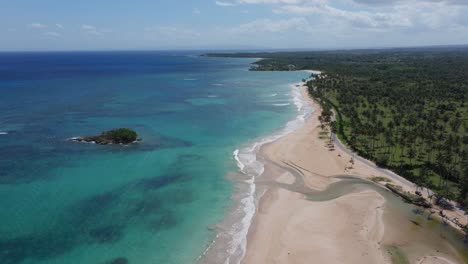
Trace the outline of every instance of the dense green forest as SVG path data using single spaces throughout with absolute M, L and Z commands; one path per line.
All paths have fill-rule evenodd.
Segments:
M 468 205 L 468 101 L 468 47 L 463 47 L 441 48 L 335 51 L 224 54 L 221 56 L 263 58 L 254 64 L 252 70 L 294 70 L 309 69 L 319 70 L 323 73 L 308 83 L 309 93 L 323 105 L 325 115 L 330 115 L 332 110 L 337 113 L 337 122 L 331 122 L 332 128 L 345 143 L 360 155 L 376 162 L 379 166 L 389 168 L 406 178 L 422 186 L 429 187 L 445 197 L 458 200 L 464 205 Z M 212 54 L 208 56 L 220 56 L 220 54 Z

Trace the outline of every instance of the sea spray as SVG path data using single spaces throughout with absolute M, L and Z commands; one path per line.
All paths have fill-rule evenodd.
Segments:
M 245 167 L 243 163 L 240 160 L 238 154 L 239 156 L 239 151 L 237 148 L 233 153 L 234 159 L 235 159 L 240 170 L 242 172 L 244 171 L 244 167 Z

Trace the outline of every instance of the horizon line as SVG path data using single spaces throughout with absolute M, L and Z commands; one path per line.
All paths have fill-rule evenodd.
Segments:
M 379 50 L 402 49 L 409 48 L 407 49 L 428 48 L 468 48 L 468 43 L 466 44 L 455 44 L 433 45 L 422 45 L 388 46 L 378 46 L 346 47 L 324 48 L 264 48 L 260 47 L 244 48 L 175 48 L 172 49 L 168 48 L 158 48 L 150 49 L 152 48 L 118 49 L 68 49 L 46 50 L 37 49 L 39 50 L 0 50 L 0 53 L 61 53 L 84 52 L 153 52 L 196 51 L 232 51 L 269 52 L 294 51 L 294 52 L 319 51 L 342 51 L 365 50 Z

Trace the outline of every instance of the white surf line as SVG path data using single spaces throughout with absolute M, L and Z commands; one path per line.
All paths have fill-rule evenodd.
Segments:
M 275 141 L 295 131 L 303 126 L 309 115 L 316 110 L 307 101 L 307 99 L 302 96 L 301 89 L 304 83 L 302 82 L 290 85 L 292 90 L 290 93 L 296 106 L 298 114 L 295 118 L 290 121 L 281 129 L 263 138 L 256 142 L 250 147 L 244 148 L 240 150 L 236 149 L 233 153 L 234 159 L 236 160 L 239 170 L 244 174 L 251 177 L 244 182 L 249 183 L 249 193 L 241 199 L 242 208 L 245 213 L 241 220 L 240 230 L 236 229 L 231 234 L 232 237 L 231 246 L 227 251 L 229 255 L 224 264 L 232 264 L 231 257 L 240 252 L 239 259 L 234 263 L 239 264 L 245 256 L 247 245 L 247 236 L 257 209 L 255 197 L 256 191 L 255 178 L 261 176 L 264 171 L 264 164 L 257 160 L 257 154 L 259 149 L 264 145 Z M 234 228 L 240 228 L 236 225 Z

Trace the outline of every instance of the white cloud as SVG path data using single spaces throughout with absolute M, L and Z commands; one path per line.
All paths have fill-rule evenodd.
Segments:
M 460 6 L 452 3 L 442 2 L 433 3 L 425 2 L 410 5 L 406 4 L 397 5 L 394 9 L 397 12 L 412 19 L 418 29 L 431 31 L 436 30 L 450 30 L 456 28 L 462 28 L 468 26 L 468 21 L 465 14 L 468 12 L 468 6 Z
M 332 7 L 328 5 L 314 6 L 301 6 L 287 5 L 275 11 L 281 13 L 285 13 L 301 15 L 319 15 L 328 19 L 334 19 L 338 22 L 341 21 L 347 22 L 352 26 L 358 28 L 378 28 L 401 27 L 409 27 L 413 25 L 410 19 L 399 13 L 385 13 L 379 12 L 373 13 L 366 11 L 348 11 Z
M 418 30 L 457 29 L 468 27 L 468 19 L 464 18 L 464 13 L 468 12 L 468 0 L 237 0 L 237 4 L 267 4 L 274 5 L 273 12 L 277 14 L 288 15 L 298 15 L 304 17 L 308 17 L 323 21 L 334 21 L 335 24 L 345 26 L 352 29 L 365 29 L 386 31 L 391 30 Z
M 215 1 L 215 4 L 219 6 L 226 7 L 235 6 L 235 4 L 231 2 L 219 1 Z
M 36 29 L 42 29 L 47 28 L 47 25 L 40 23 L 32 23 L 28 25 L 28 27 Z
M 192 11 L 193 14 L 197 15 L 201 14 L 201 12 L 198 8 L 194 8 Z
M 241 4 L 280 4 L 293 5 L 312 4 L 322 4 L 328 2 L 327 0 L 238 0 L 237 2 Z
M 81 29 L 84 30 L 96 30 L 96 27 L 92 25 L 83 24 L 82 26 L 81 24 Z
M 64 26 L 62 24 L 56 23 L 58 24 L 55 24 L 57 28 L 62 29 L 64 29 Z
M 11 32 L 15 32 L 18 31 L 14 28 L 8 28 L 7 31 Z
M 106 29 L 98 29 L 96 26 L 87 24 L 83 24 L 82 26 L 81 24 L 81 28 L 83 32 L 90 35 L 101 36 L 107 33 L 112 33 L 113 31 L 114 30 Z
M 405 4 L 424 3 L 436 4 L 439 3 L 451 5 L 468 5 L 468 1 L 464 0 L 352 0 L 355 2 L 361 4 L 372 6 L 392 6 L 400 4 Z

